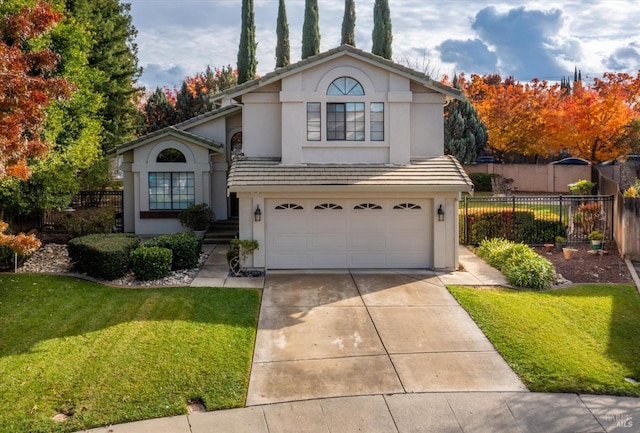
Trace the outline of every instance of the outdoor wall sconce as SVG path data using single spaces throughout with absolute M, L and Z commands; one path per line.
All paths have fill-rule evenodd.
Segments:
M 438 210 L 437 208 L 438 221 L 444 221 L 445 213 L 443 209 L 441 204 L 440 203 Z
M 260 222 L 262 217 L 262 212 L 258 204 L 254 213 L 254 218 L 255 222 Z

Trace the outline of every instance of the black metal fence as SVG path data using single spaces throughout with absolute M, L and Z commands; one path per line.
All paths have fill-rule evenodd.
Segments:
M 613 196 L 560 196 L 533 196 L 475 197 L 465 196 L 460 206 L 459 216 L 460 220 L 460 242 L 467 244 L 478 244 L 484 239 L 503 238 L 516 242 L 522 242 L 532 245 L 538 245 L 555 242 L 557 236 L 565 237 L 568 243 L 588 241 L 588 235 L 594 231 L 602 232 L 605 240 L 613 239 Z
M 64 211 L 46 211 L 43 217 L 42 228 L 46 230 L 57 230 L 56 222 L 62 217 L 77 210 L 104 208 L 112 208 L 114 213 L 115 219 L 114 231 L 119 232 L 124 232 L 123 195 L 123 191 L 102 190 L 98 191 L 82 191 L 74 196 L 69 208 Z

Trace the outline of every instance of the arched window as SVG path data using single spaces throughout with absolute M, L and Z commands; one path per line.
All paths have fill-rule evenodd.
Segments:
M 186 158 L 184 154 L 180 151 L 174 148 L 167 148 L 160 152 L 157 157 L 156 162 L 159 163 L 176 163 L 174 162 L 182 163 L 186 163 Z
M 232 153 L 237 154 L 241 154 L 242 152 L 242 132 L 236 132 L 231 138 L 231 149 Z
M 316 205 L 314 209 L 317 210 L 329 210 L 327 209 L 334 210 L 341 210 L 344 208 L 343 207 L 337 204 L 333 203 L 325 203 L 317 205 Z
M 326 93 L 328 95 L 365 95 L 364 91 L 360 83 L 356 80 L 350 77 L 341 77 L 334 80 L 329 86 Z
M 277 210 L 303 210 L 303 206 L 293 203 L 285 203 L 275 206 L 276 211 Z
M 383 208 L 379 205 L 374 203 L 364 203 L 354 206 L 354 210 L 362 210 L 369 209 L 376 210 L 380 210 Z

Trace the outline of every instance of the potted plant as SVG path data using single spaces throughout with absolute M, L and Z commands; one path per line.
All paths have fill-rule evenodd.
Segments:
M 560 251 L 566 246 L 566 242 L 567 242 L 566 238 L 562 236 L 556 236 L 555 239 L 555 245 L 557 250 Z
M 247 240 L 233 239 L 231 242 L 232 247 L 227 254 L 227 261 L 232 272 L 236 277 L 245 274 L 244 264 L 247 259 L 255 250 L 259 249 L 259 243 L 255 240 Z
M 563 255 L 566 260 L 568 260 L 572 259 L 575 254 L 578 250 L 575 248 L 568 247 L 564 247 L 562 251 L 563 251 Z
M 602 241 L 604 237 L 603 233 L 597 230 L 593 230 L 588 236 L 588 238 L 591 242 L 592 248 L 593 250 L 597 250 L 601 248 Z
M 207 204 L 202 203 L 200 204 L 192 204 L 184 210 L 179 213 L 178 217 L 182 225 L 190 229 L 195 233 L 203 237 L 206 231 L 214 220 L 214 214 Z

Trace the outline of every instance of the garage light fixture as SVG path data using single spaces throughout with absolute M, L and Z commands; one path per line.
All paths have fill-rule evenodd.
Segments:
M 255 222 L 260 222 L 262 217 L 262 212 L 258 204 L 254 213 L 254 218 Z
M 443 209 L 441 204 L 440 203 L 438 210 L 437 208 L 438 221 L 444 221 L 445 213 Z

